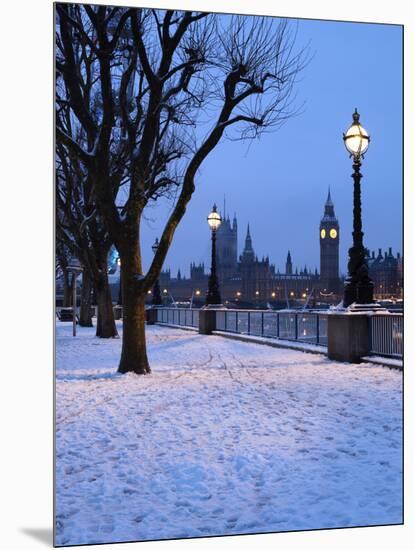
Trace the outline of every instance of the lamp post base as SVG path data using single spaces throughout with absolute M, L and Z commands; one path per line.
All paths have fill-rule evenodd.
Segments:
M 208 290 L 206 297 L 205 306 L 217 306 L 221 305 L 221 298 L 220 293 L 218 288 L 219 288 L 217 276 L 215 274 L 211 275 L 210 274 Z
M 374 290 L 374 284 L 368 276 L 368 273 L 365 278 L 357 283 L 357 299 L 358 297 L 357 304 L 370 304 L 375 303 L 374 296 L 373 298 Z M 367 267 L 365 271 L 368 271 Z
M 356 281 L 354 281 L 352 277 L 348 276 L 345 280 L 344 286 L 344 290 L 343 307 L 345 308 L 351 305 L 352 304 L 357 302 L 357 288 Z
M 345 279 L 343 306 L 347 307 L 355 303 L 359 305 L 372 304 L 376 304 L 373 296 L 374 292 L 374 286 L 373 282 L 369 279 L 361 281 L 356 281 L 352 276 Z

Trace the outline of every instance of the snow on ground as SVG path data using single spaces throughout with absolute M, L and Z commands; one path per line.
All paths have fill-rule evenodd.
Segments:
M 148 326 L 149 356 L 153 371 L 151 376 L 116 375 L 121 343 L 120 339 L 105 340 L 94 338 L 94 329 L 79 328 L 78 337 L 72 338 L 70 324 L 57 323 L 56 443 L 57 447 L 56 502 L 58 545 L 247 533 L 397 523 L 402 522 L 402 459 L 401 372 L 369 364 L 354 365 L 331 362 L 325 356 L 263 346 L 159 326 Z

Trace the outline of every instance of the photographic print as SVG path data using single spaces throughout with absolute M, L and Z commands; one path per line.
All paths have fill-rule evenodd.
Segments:
M 404 269 L 402 219 L 403 185 L 402 148 L 403 26 L 394 24 L 338 21 L 60 2 L 55 4 L 55 373 L 55 546 L 67 546 L 403 524 L 403 417 L 402 413 Z

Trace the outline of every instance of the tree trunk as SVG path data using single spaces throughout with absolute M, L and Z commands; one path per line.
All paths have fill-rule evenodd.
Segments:
M 65 307 L 70 307 L 72 303 L 72 287 L 70 283 L 69 282 L 69 272 L 65 269 L 63 269 L 63 302 L 62 306 Z
M 92 293 L 92 280 L 87 270 L 84 270 L 82 276 L 82 282 L 81 297 L 80 310 L 79 325 L 86 327 L 93 327 L 91 311 Z
M 138 293 L 134 287 L 131 275 L 126 275 L 122 265 L 123 317 L 123 329 L 122 352 L 118 372 L 122 373 L 131 372 L 138 374 L 149 374 L 151 371 L 148 361 L 146 348 L 145 327 L 145 293 Z
M 116 327 L 113 310 L 111 290 L 109 286 L 107 274 L 105 272 L 95 284 L 98 309 L 97 321 L 96 336 L 103 338 L 107 338 L 118 337 L 118 333 Z

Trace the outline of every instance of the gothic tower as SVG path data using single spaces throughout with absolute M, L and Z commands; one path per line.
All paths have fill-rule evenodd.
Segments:
M 292 261 L 290 251 L 288 251 L 288 255 L 287 256 L 285 273 L 288 275 L 292 275 Z
M 330 189 L 329 189 L 324 211 L 324 215 L 320 223 L 320 277 L 322 289 L 326 288 L 327 292 L 338 292 L 339 288 L 339 239 L 340 235 L 339 224 L 334 211 L 334 205 L 331 198 Z
M 242 254 L 240 255 L 239 272 L 241 279 L 241 283 L 242 299 L 249 301 L 254 298 L 257 284 L 256 283 L 256 269 L 257 263 L 255 260 L 255 253 L 252 244 L 252 239 L 250 233 L 250 228 L 248 223 L 244 248 Z
M 250 228 L 248 223 L 247 230 L 247 234 L 246 236 L 244 249 L 242 254 L 240 258 L 241 262 L 247 263 L 251 263 L 254 261 L 255 257 L 254 250 L 253 251 L 252 241 L 250 233 Z
M 219 280 L 222 282 L 234 276 L 237 271 L 237 220 L 235 215 L 234 215 L 232 224 L 229 217 L 224 210 L 222 218 L 222 222 L 217 231 L 216 249 L 217 269 Z

